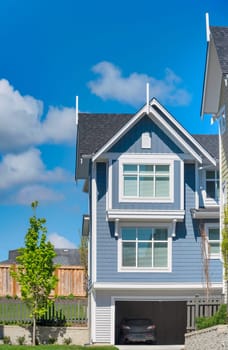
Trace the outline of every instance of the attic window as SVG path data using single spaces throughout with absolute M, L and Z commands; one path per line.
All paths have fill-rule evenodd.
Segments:
M 149 132 L 144 132 L 143 134 L 142 132 L 141 141 L 141 148 L 146 149 L 150 149 L 151 147 L 151 136 Z

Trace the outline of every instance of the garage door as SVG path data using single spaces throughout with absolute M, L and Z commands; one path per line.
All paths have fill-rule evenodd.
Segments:
M 186 331 L 187 309 L 185 301 L 116 301 L 115 306 L 115 343 L 119 345 L 119 338 L 120 324 L 122 319 L 127 318 L 150 318 L 157 327 L 157 344 L 162 345 L 180 344 L 184 344 L 184 335 Z

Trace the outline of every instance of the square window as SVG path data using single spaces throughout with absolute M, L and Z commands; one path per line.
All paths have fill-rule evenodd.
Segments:
M 171 241 L 168 237 L 168 228 L 162 227 L 122 227 L 121 231 L 120 248 L 121 246 L 122 263 L 121 267 L 124 268 L 136 270 L 143 270 L 147 269 L 152 270 L 166 270 L 170 267 L 168 266 L 169 258 L 169 246 Z

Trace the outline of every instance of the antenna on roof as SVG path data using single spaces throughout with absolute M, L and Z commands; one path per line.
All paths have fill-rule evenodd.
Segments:
M 147 112 L 148 116 L 149 114 L 150 109 L 149 102 L 149 97 L 150 99 L 149 94 L 149 82 L 147 82 L 146 85 L 146 98 Z
M 76 96 L 76 127 L 78 124 L 78 96 Z
M 210 34 L 209 19 L 209 14 L 207 13 L 205 14 L 206 20 L 206 37 L 208 43 L 210 40 Z

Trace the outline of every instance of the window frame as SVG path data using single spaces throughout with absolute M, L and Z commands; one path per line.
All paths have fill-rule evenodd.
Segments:
M 167 158 L 159 157 L 159 159 L 156 157 L 141 157 L 137 157 L 123 158 L 119 159 L 119 202 L 144 202 L 165 203 L 169 203 L 174 201 L 174 182 L 173 178 L 174 168 L 174 160 L 167 160 Z M 157 197 L 153 196 L 149 197 L 140 197 L 139 195 L 133 196 L 124 196 L 124 165 L 138 165 L 136 166 L 145 165 L 164 165 L 169 166 L 169 196 L 165 197 Z M 137 180 L 138 182 L 138 177 Z M 138 191 L 138 186 L 137 189 Z
M 205 226 L 206 235 L 207 239 L 208 247 L 208 252 L 207 254 L 209 259 L 220 259 L 221 257 L 221 243 L 220 228 L 219 223 L 206 223 Z M 219 233 L 219 239 L 217 240 L 210 240 L 209 237 L 209 230 L 211 229 L 218 229 Z M 219 253 L 211 253 L 210 250 L 210 242 L 215 242 L 219 244 Z
M 125 222 L 127 223 L 121 223 L 119 228 L 118 249 L 118 272 L 171 272 L 172 262 L 172 235 L 171 237 L 172 229 L 172 224 L 168 223 L 142 223 L 138 222 L 133 223 L 129 223 Z M 168 238 L 167 239 L 167 266 L 165 267 L 153 267 L 123 266 L 122 263 L 122 257 L 123 259 L 122 251 L 123 253 L 122 246 L 123 241 L 122 238 L 122 229 L 125 228 L 150 228 L 154 229 L 158 228 L 163 229 L 167 229 Z M 137 258 L 137 252 L 136 254 L 136 260 Z M 148 239 L 147 241 L 144 242 L 148 242 Z M 156 241 L 159 242 L 161 241 Z
M 213 170 L 206 170 L 205 173 L 205 183 L 206 199 L 208 200 L 212 200 L 216 202 L 219 202 L 220 198 L 220 177 L 219 170 L 217 169 Z M 212 197 L 208 196 L 207 185 L 208 182 L 213 183 L 215 187 L 215 197 Z M 207 178 L 207 173 L 210 173 L 208 172 L 212 172 L 214 173 L 214 177 L 212 178 Z M 219 186 L 219 187 L 216 186 L 217 182 Z

